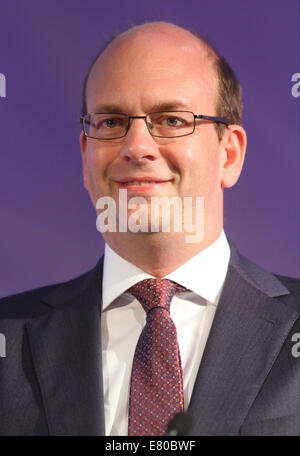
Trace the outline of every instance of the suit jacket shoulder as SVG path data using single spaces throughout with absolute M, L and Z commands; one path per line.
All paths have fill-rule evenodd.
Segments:
M 59 296 L 60 293 L 69 293 L 69 299 L 84 289 L 84 285 L 88 283 L 92 276 L 95 274 L 95 270 L 99 268 L 100 260 L 96 267 L 79 276 L 67 281 L 48 285 L 0 298 L 0 319 L 7 319 L 32 318 L 37 317 L 50 310 L 51 308 L 44 298 L 48 296 Z
M 294 277 L 290 277 L 276 274 L 275 275 L 281 283 L 283 283 L 286 288 L 297 298 L 298 298 L 299 305 L 300 307 L 300 279 Z
M 5 337 L 6 351 L 5 356 L 0 356 L 0 435 L 104 435 L 104 416 L 102 383 L 100 317 L 102 262 L 102 258 L 95 268 L 80 276 L 68 281 L 38 288 L 0 299 L 0 334 Z

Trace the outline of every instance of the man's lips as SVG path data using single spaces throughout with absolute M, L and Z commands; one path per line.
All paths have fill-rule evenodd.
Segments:
M 116 181 L 119 187 L 125 189 L 133 191 L 145 191 L 154 190 L 159 188 L 165 185 L 171 181 L 171 179 L 164 179 L 153 177 L 138 177 L 140 178 L 132 177 L 124 178 Z
M 116 179 L 116 182 L 123 184 L 138 183 L 136 184 L 145 183 L 158 183 L 167 182 L 171 180 L 172 179 L 165 179 L 152 176 L 134 177 L 127 177 L 119 179 Z

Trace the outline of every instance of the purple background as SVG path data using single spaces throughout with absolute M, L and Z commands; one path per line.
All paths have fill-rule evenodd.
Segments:
M 78 138 L 80 127 L 81 87 L 88 65 L 102 44 L 114 33 L 144 21 L 163 20 L 202 31 L 226 57 L 235 70 L 243 85 L 245 106 L 244 125 L 248 134 L 248 147 L 245 167 L 238 184 L 225 192 L 225 229 L 243 253 L 269 270 L 287 275 L 300 276 L 299 251 L 299 99 L 291 96 L 291 74 L 300 72 L 299 51 L 299 26 L 300 0 L 262 0 L 258 1 L 222 0 L 208 1 L 150 0 L 105 1 L 99 0 L 0 0 L 0 72 L 5 74 L 7 82 L 7 97 L 0 100 L 1 156 L 0 179 L 0 296 L 72 278 L 94 266 L 103 250 L 102 238 L 95 228 L 95 212 L 82 183 L 81 159 Z

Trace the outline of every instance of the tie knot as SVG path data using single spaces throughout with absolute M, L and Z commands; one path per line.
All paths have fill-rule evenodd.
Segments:
M 169 280 L 165 279 L 146 279 L 139 282 L 127 290 L 142 304 L 145 311 L 148 312 L 155 307 L 162 307 L 170 311 L 170 304 L 173 297 L 176 291 L 185 291 L 185 288 Z

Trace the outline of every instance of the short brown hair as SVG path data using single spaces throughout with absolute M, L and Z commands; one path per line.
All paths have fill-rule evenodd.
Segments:
M 235 124 L 242 125 L 243 102 L 242 101 L 242 88 L 233 70 L 226 60 L 208 40 L 197 34 L 194 34 L 207 48 L 210 54 L 213 53 L 213 65 L 217 75 L 218 83 L 218 89 L 216 105 L 216 116 L 225 118 L 229 124 Z M 215 123 L 219 139 L 221 139 L 226 125 L 219 123 Z

